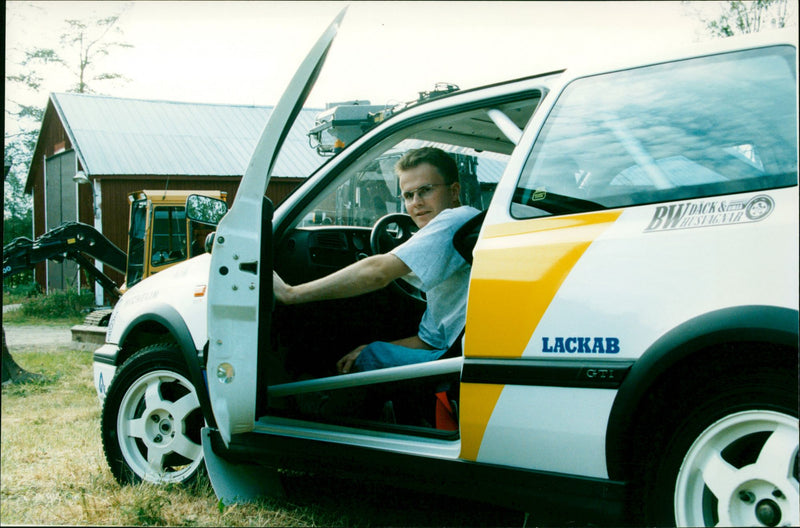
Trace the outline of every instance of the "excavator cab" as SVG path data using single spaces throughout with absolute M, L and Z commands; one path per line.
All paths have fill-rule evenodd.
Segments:
M 177 263 L 198 255 L 204 252 L 204 241 L 221 217 L 227 212 L 226 193 L 222 191 L 157 191 L 143 190 L 129 193 L 130 210 L 128 248 L 125 288 L 129 288 L 143 279 Z

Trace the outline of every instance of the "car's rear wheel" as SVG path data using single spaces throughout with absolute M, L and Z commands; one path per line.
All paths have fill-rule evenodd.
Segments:
M 144 348 L 135 354 L 119 369 L 108 390 L 102 413 L 102 436 L 105 455 L 114 476 L 121 484 L 144 481 L 155 483 L 187 483 L 195 479 L 203 465 L 200 431 L 204 423 L 196 391 L 189 379 L 187 369 L 177 346 L 172 344 L 156 344 Z
M 707 526 L 711 525 L 736 526 L 796 526 L 800 524 L 800 506 L 798 502 L 798 477 L 797 472 L 798 426 L 797 419 L 785 413 L 768 410 L 758 409 L 728 414 L 705 429 L 690 446 L 677 473 L 674 497 L 675 522 L 681 526 Z
M 673 401 L 670 409 L 664 408 L 658 434 L 650 447 L 645 480 L 640 483 L 644 489 L 644 506 L 647 523 L 662 526 L 800 526 L 800 505 L 798 479 L 797 371 L 773 367 L 748 368 L 732 378 L 711 380 L 699 385 L 690 384 L 689 390 Z

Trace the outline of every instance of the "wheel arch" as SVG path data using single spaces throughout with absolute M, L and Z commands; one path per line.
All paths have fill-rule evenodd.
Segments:
M 167 305 L 159 305 L 140 315 L 133 320 L 123 332 L 120 338 L 120 351 L 117 361 L 117 365 L 123 364 L 127 359 L 143 346 L 160 341 L 173 341 L 180 349 L 189 373 L 191 383 L 195 386 L 203 415 L 208 425 L 212 427 L 216 426 L 212 410 L 205 377 L 201 368 L 200 356 L 203 352 L 196 349 L 191 333 L 182 317 L 175 308 Z M 149 336 L 142 339 L 139 335 L 143 333 Z
M 129 325 L 119 339 L 119 351 L 114 361 L 117 367 L 121 366 L 133 355 L 138 351 L 147 346 L 161 342 L 178 342 L 170 328 L 164 325 L 163 321 L 157 318 L 151 318 L 146 315 L 142 315 Z
M 741 306 L 722 309 L 698 316 L 669 331 L 656 341 L 634 364 L 618 391 L 610 414 L 606 437 L 606 455 L 609 478 L 625 480 L 631 477 L 630 450 L 637 445 L 637 433 L 650 416 L 641 410 L 647 407 L 651 389 L 665 383 L 673 383 L 678 387 L 682 385 L 681 373 L 688 368 L 701 368 L 708 365 L 724 347 L 727 360 L 748 363 L 756 359 L 747 355 L 745 350 L 754 345 L 764 346 L 774 360 L 787 360 L 797 366 L 798 338 L 798 310 L 772 306 Z

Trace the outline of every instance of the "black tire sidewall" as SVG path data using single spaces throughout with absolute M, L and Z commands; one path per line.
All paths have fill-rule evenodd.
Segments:
M 116 480 L 122 484 L 138 483 L 142 481 L 125 460 L 119 441 L 117 427 L 117 420 L 123 398 L 132 385 L 143 376 L 153 371 L 162 370 L 170 371 L 190 380 L 189 373 L 178 346 L 173 344 L 155 344 L 143 348 L 128 359 L 117 371 L 108 389 L 102 410 L 101 421 L 101 432 L 103 448 L 107 462 Z M 187 485 L 196 479 L 198 471 L 194 472 L 182 482 Z M 200 464 L 198 469 L 204 465 Z

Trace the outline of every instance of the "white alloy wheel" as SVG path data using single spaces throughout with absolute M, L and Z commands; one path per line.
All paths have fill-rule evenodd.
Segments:
M 117 435 L 121 453 L 130 469 L 142 480 L 155 483 L 182 482 L 195 472 L 204 459 L 199 439 L 189 437 L 186 425 L 190 415 L 199 411 L 199 401 L 193 385 L 181 374 L 168 370 L 155 370 L 146 373 L 132 382 L 121 400 L 117 417 Z
M 765 410 L 749 410 L 725 416 L 704 430 L 691 445 L 678 472 L 674 497 L 675 522 L 679 526 L 800 526 L 800 512 L 798 478 L 798 419 L 786 414 Z

